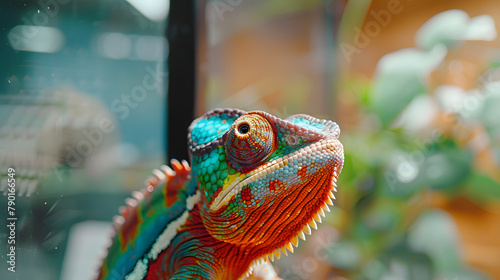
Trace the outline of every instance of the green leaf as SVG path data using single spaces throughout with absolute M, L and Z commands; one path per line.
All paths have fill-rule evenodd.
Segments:
M 414 251 L 424 253 L 430 256 L 435 268 L 438 272 L 460 268 L 461 264 L 459 246 L 459 239 L 457 229 L 452 218 L 445 211 L 437 210 L 428 210 L 421 215 L 410 229 L 408 239 L 408 244 Z
M 425 131 L 434 122 L 439 110 L 434 98 L 429 95 L 418 95 L 408 104 L 394 123 L 392 127 L 398 127 L 402 128 L 409 133 L 417 133 L 421 131 Z
M 478 16 L 471 19 L 466 12 L 459 10 L 449 10 L 438 14 L 431 18 L 420 28 L 416 35 L 416 42 L 419 47 L 426 49 L 431 49 L 441 44 L 449 47 L 466 40 L 485 40 L 490 41 L 495 39 L 497 35 L 494 22 L 491 16 L 487 15 Z
M 477 98 L 476 102 L 482 102 L 480 109 L 480 120 L 485 127 L 486 127 L 491 139 L 493 140 L 497 139 L 500 135 L 500 110 L 497 108 L 500 108 L 500 86 L 494 83 L 485 85 L 485 97 L 481 96 Z
M 422 165 L 413 159 L 415 154 L 409 153 L 400 153 L 395 155 L 385 171 L 383 177 L 379 180 L 384 180 L 379 184 L 383 186 L 382 190 L 382 194 L 391 197 L 408 198 L 413 195 L 424 187 L 424 182 L 422 179 L 421 173 Z
M 462 280 L 486 280 L 490 279 L 490 278 L 479 271 L 471 268 L 466 267 L 462 267 L 455 270 L 447 271 L 443 272 L 437 279 L 448 279 L 455 280 L 453 279 Z
M 379 117 L 384 127 L 390 124 L 410 102 L 416 96 L 427 91 L 425 84 L 429 73 L 441 63 L 446 54 L 446 50 L 443 46 L 438 46 L 427 53 L 416 49 L 404 49 L 385 55 L 379 62 L 377 66 L 377 72 L 371 101 L 372 109 Z
M 476 171 L 469 176 L 465 182 L 463 190 L 463 194 L 467 197 L 480 203 L 487 202 L 498 202 L 500 199 L 500 183 L 495 181 L 489 177 Z
M 426 186 L 436 190 L 450 190 L 462 186 L 462 182 L 467 178 L 471 171 L 473 156 L 471 152 L 456 145 L 453 141 L 447 140 L 443 140 L 424 149 L 419 149 L 396 155 L 384 174 L 385 183 L 384 194 L 390 196 L 407 198 L 414 194 Z
M 373 280 L 393 279 L 422 280 L 434 279 L 434 273 L 432 267 L 432 262 L 427 254 L 414 252 L 408 247 L 406 243 L 402 242 L 392 247 L 381 254 L 377 254 L 377 259 L 372 260 L 362 267 L 362 272 L 366 279 Z
M 381 279 L 384 275 L 388 274 L 388 269 L 386 265 L 381 261 L 377 259 L 373 259 L 368 262 L 365 265 L 362 269 L 362 273 L 365 278 L 369 280 L 376 280 Z
M 341 90 L 345 92 L 351 93 L 343 98 L 351 99 L 353 97 L 357 100 L 353 100 L 366 106 L 369 105 L 369 98 L 372 91 L 372 83 L 371 79 L 369 79 L 363 76 L 352 73 L 351 76 L 340 80 L 341 84 Z
M 361 259 L 361 255 L 358 248 L 352 243 L 344 240 L 337 243 L 328 249 L 329 260 L 332 265 L 333 266 L 338 268 L 347 270 L 351 270 L 356 267 L 359 263 Z
M 392 233 L 396 232 L 398 226 L 401 221 L 403 212 L 402 209 L 402 205 L 395 203 L 390 200 L 384 200 L 380 199 L 368 207 L 362 215 L 362 222 L 370 229 L 368 230 L 384 233 Z
M 430 188 L 437 190 L 451 189 L 460 186 L 460 183 L 467 178 L 471 171 L 473 156 L 471 152 L 456 146 L 452 142 L 451 146 L 436 146 L 436 152 L 427 157 L 424 162 L 421 175 L 424 177 L 423 179 Z

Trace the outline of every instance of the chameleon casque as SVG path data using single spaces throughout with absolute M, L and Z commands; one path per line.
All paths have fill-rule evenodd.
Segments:
M 298 245 L 298 238 L 306 239 L 304 233 L 311 234 L 311 227 L 317 228 L 316 223 L 332 203 L 337 178 L 343 166 L 343 146 L 339 141 L 340 127 L 333 121 L 317 119 L 305 114 L 291 116 L 283 120 L 262 111 L 245 112 L 237 109 L 216 109 L 193 121 L 188 130 L 188 138 L 191 166 L 185 161 L 172 160 L 171 167 L 164 166 L 146 181 L 146 186 L 142 191 L 133 193 L 126 206 L 120 208 L 121 216 L 115 217 L 115 235 L 107 256 L 101 264 L 98 279 L 278 279 L 269 261 Z

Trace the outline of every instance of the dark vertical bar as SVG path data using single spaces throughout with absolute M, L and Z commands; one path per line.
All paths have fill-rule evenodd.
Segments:
M 196 85 L 195 45 L 196 41 L 195 14 L 196 10 L 194 0 L 171 0 L 167 31 L 167 37 L 169 44 L 168 71 L 169 72 L 167 102 L 167 160 L 174 158 L 181 159 L 187 159 L 188 157 L 186 136 L 188 127 L 194 116 L 195 95 Z
M 324 24 L 325 52 L 324 54 L 327 59 L 325 66 L 327 98 L 325 104 L 327 104 L 329 109 L 328 116 L 332 119 L 337 119 L 338 113 L 334 108 L 338 108 L 337 101 L 339 89 L 339 81 L 337 59 L 336 53 L 337 53 L 337 38 L 340 21 L 345 4 L 343 0 L 323 0 Z

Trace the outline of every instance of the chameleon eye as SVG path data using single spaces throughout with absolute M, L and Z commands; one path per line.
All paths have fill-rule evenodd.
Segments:
M 268 120 L 257 114 L 250 114 L 239 117 L 233 124 L 228 132 L 225 144 L 226 152 L 227 156 L 233 165 L 238 168 L 249 169 L 258 164 L 269 156 L 273 150 L 275 141 L 274 132 Z
M 250 130 L 250 126 L 246 123 L 243 123 L 238 126 L 238 130 L 240 134 L 247 134 L 249 131 Z

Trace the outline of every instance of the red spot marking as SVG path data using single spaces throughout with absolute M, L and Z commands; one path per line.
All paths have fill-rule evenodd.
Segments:
M 282 190 L 283 186 L 283 182 L 278 179 L 274 179 L 276 180 L 271 181 L 269 185 L 269 190 L 272 192 L 278 192 Z
M 252 194 L 250 189 L 248 188 L 246 188 L 241 191 L 241 197 L 245 204 L 250 205 L 251 205 L 252 201 L 250 200 L 255 197 Z
M 307 170 L 307 166 L 305 165 L 304 164 L 300 170 L 299 170 L 297 174 L 298 174 L 298 175 L 301 179 L 305 179 L 307 176 L 306 172 Z
M 120 242 L 121 244 L 120 249 L 122 252 L 124 251 L 131 240 L 134 240 L 137 234 L 137 228 L 140 223 L 139 222 L 137 215 L 136 209 L 133 209 L 129 215 L 129 216 L 123 225 L 120 231 L 121 238 Z

